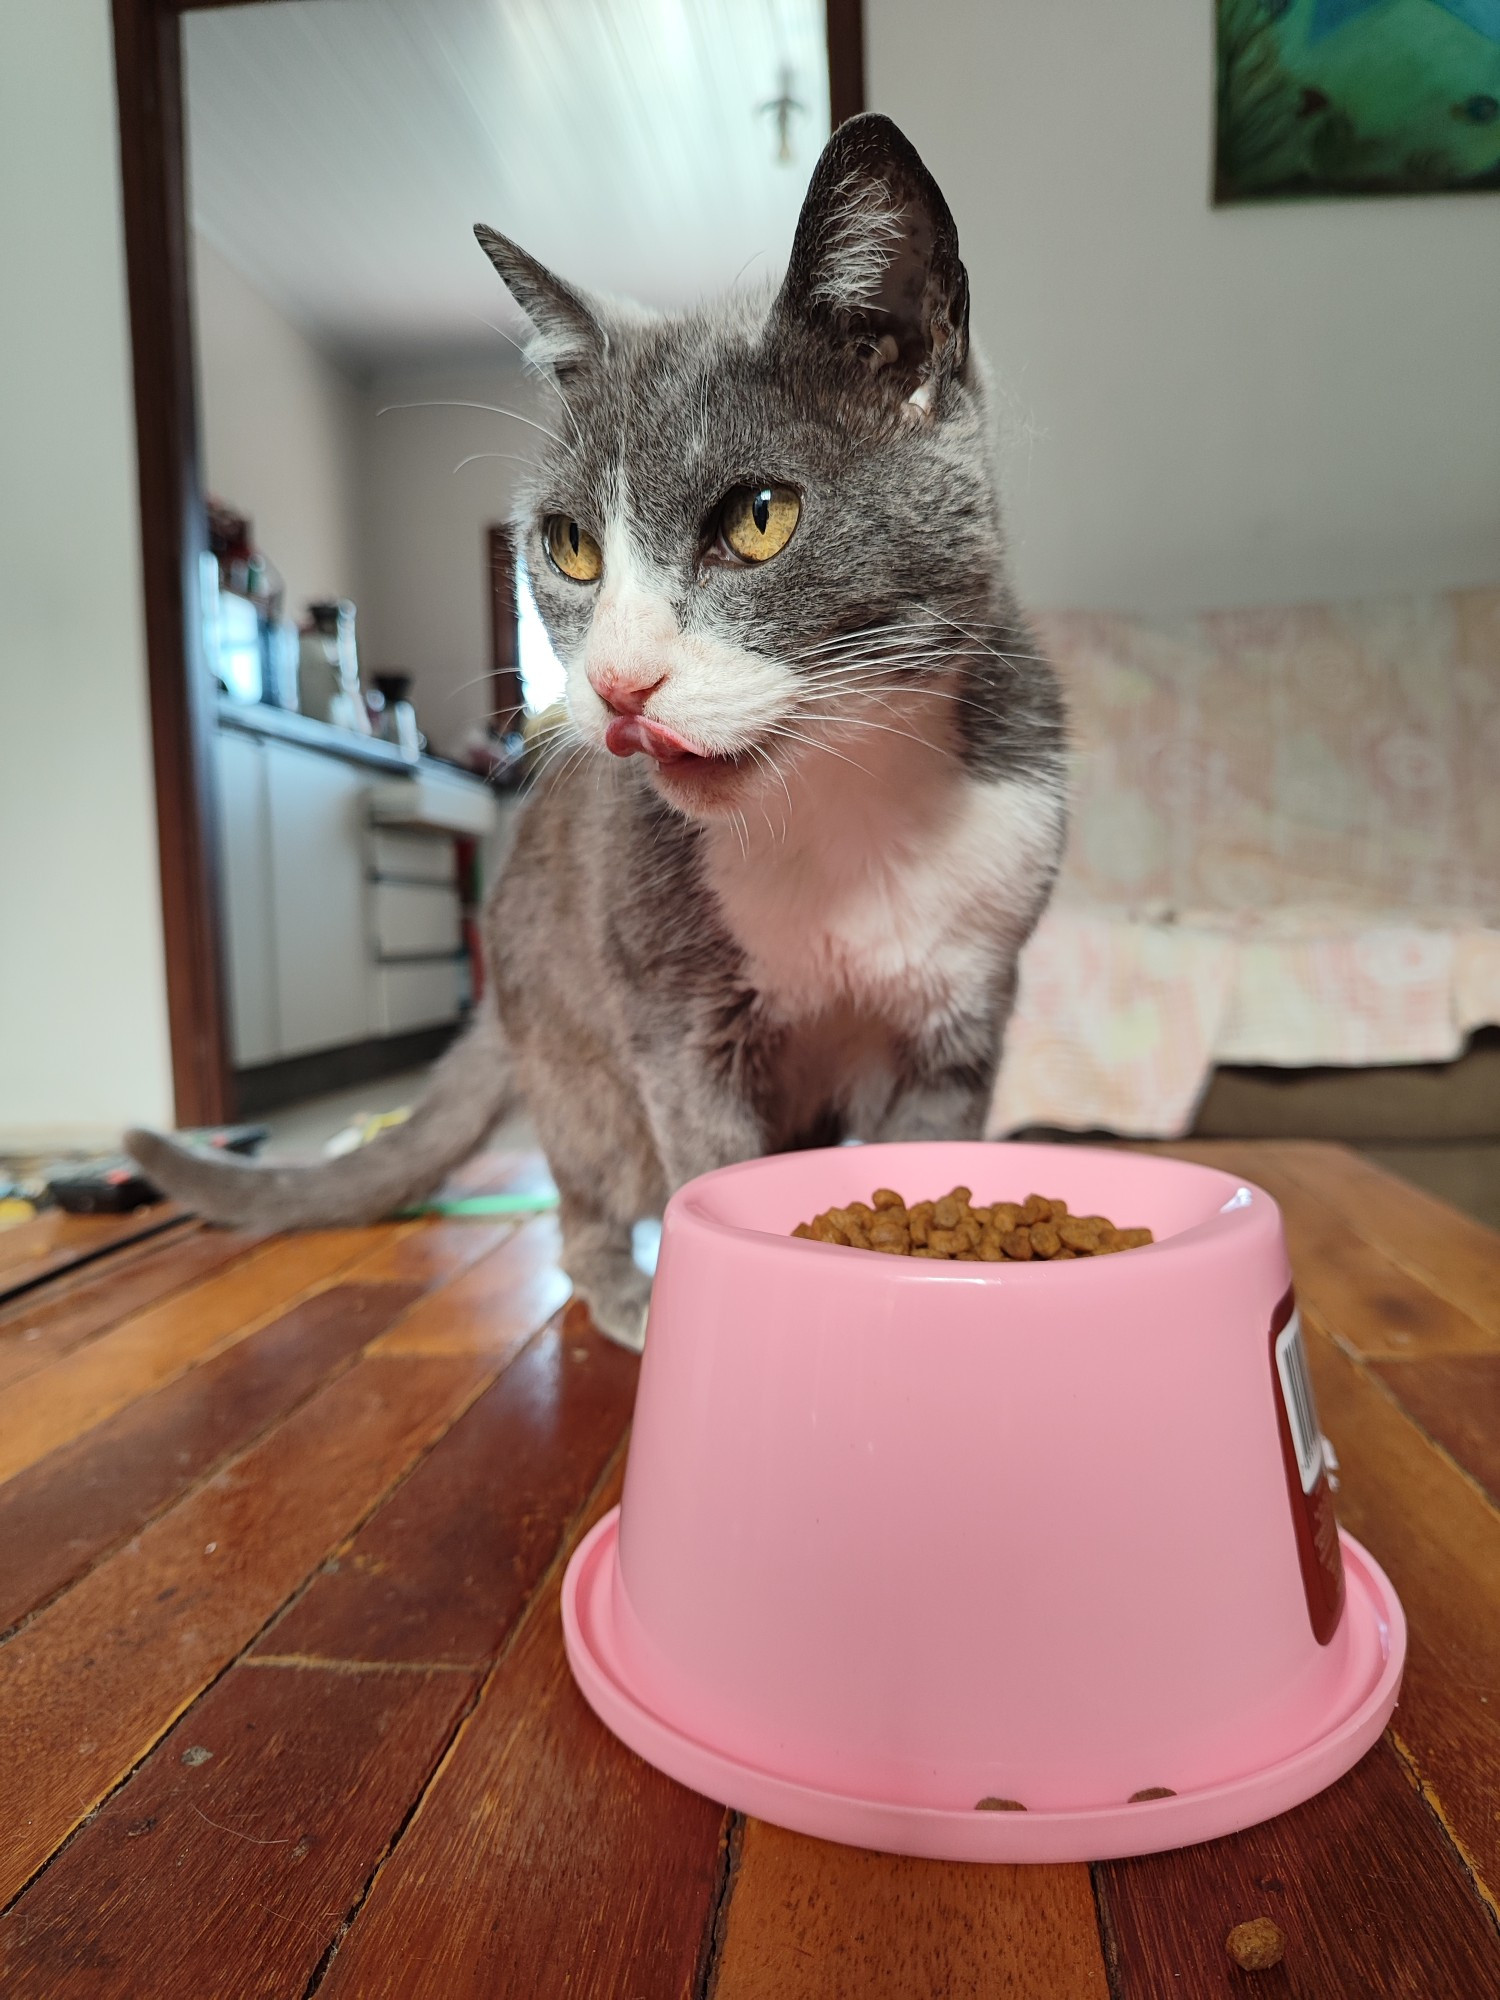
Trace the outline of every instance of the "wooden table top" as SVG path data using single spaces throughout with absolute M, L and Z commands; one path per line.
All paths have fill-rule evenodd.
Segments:
M 1333 1145 L 1217 1142 L 1170 1149 L 1253 1177 L 1283 1204 L 1322 1416 L 1342 1463 L 1339 1515 L 1394 1578 L 1411 1622 L 1409 1665 L 1393 1728 L 1353 1772 L 1323 1796 L 1264 1827 L 1179 1853 L 1095 1866 L 966 1866 L 887 1857 L 825 1844 L 726 1812 L 640 1763 L 597 1723 L 564 1662 L 557 1595 L 567 1554 L 618 1494 L 637 1365 L 566 1305 L 553 1221 L 431 1221 L 267 1239 L 207 1230 L 169 1209 L 102 1224 L 39 1220 L 0 1241 L 0 1825 L 0 1993 L 144 2000 L 784 2000 L 1289 1995 L 1477 2000 L 1500 1990 L 1500 1238 Z M 1239 1972 L 1223 1949 L 1231 1925 L 1271 1915 L 1289 1941 L 1276 1970 Z M 492 1155 L 466 1170 L 464 1192 L 517 1189 L 537 1179 L 538 1162 Z

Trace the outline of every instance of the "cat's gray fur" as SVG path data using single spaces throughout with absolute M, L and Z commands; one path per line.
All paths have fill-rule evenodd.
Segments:
M 649 1285 L 630 1259 L 630 1227 L 691 1175 L 761 1152 L 840 1139 L 978 1135 L 987 1106 L 1022 946 L 1049 895 L 1064 830 L 1064 733 L 1060 697 L 1006 582 L 979 367 L 969 347 L 967 282 L 949 209 L 914 151 L 890 121 L 869 115 L 842 126 L 818 162 L 780 294 L 665 317 L 585 299 L 492 231 L 477 234 L 539 333 L 531 357 L 555 390 L 555 428 L 515 516 L 537 602 L 569 677 L 570 736 L 534 787 L 486 918 L 490 993 L 408 1124 L 349 1156 L 305 1168 L 202 1159 L 153 1134 L 131 1134 L 131 1150 L 162 1185 L 213 1218 L 262 1228 L 366 1221 L 431 1190 L 521 1091 L 561 1192 L 565 1266 L 602 1327 L 631 1345 L 642 1339 Z M 800 492 L 803 515 L 782 554 L 747 569 L 712 560 L 714 510 L 729 487 L 775 480 Z M 602 749 L 613 674 L 641 701 L 645 710 L 727 764 L 677 767 Z M 577 518 L 605 549 L 601 583 L 572 583 L 548 563 L 541 523 L 551 513 Z

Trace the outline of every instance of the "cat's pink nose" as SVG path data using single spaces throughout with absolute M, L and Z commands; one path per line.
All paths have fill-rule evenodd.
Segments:
M 627 679 L 607 671 L 596 674 L 589 674 L 590 683 L 608 708 L 616 715 L 633 716 L 641 714 L 649 697 L 665 683 L 665 674 L 650 683 L 632 683 Z

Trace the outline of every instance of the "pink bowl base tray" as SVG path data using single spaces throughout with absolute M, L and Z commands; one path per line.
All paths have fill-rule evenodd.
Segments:
M 1341 1533 L 1350 1638 L 1345 1669 L 1313 1738 L 1291 1756 L 1207 1789 L 1152 1800 L 1065 1811 L 946 1810 L 812 1789 L 783 1774 L 735 1761 L 673 1727 L 650 1709 L 629 1686 L 615 1630 L 619 1509 L 600 1521 L 576 1551 L 565 1576 L 562 1609 L 569 1666 L 592 1709 L 613 1733 L 654 1767 L 713 1800 L 786 1828 L 844 1844 L 919 1857 L 987 1862 L 1079 1862 L 1135 1856 L 1210 1840 L 1264 1821 L 1311 1798 L 1349 1770 L 1382 1733 L 1398 1698 L 1406 1647 L 1405 1617 L 1389 1580 L 1359 1543 Z

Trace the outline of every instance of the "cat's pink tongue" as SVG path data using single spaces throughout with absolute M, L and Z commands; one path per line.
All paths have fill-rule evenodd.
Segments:
M 659 763 L 673 763 L 702 755 L 670 729 L 642 715 L 615 716 L 608 724 L 605 735 L 606 748 L 621 758 L 643 752 Z

